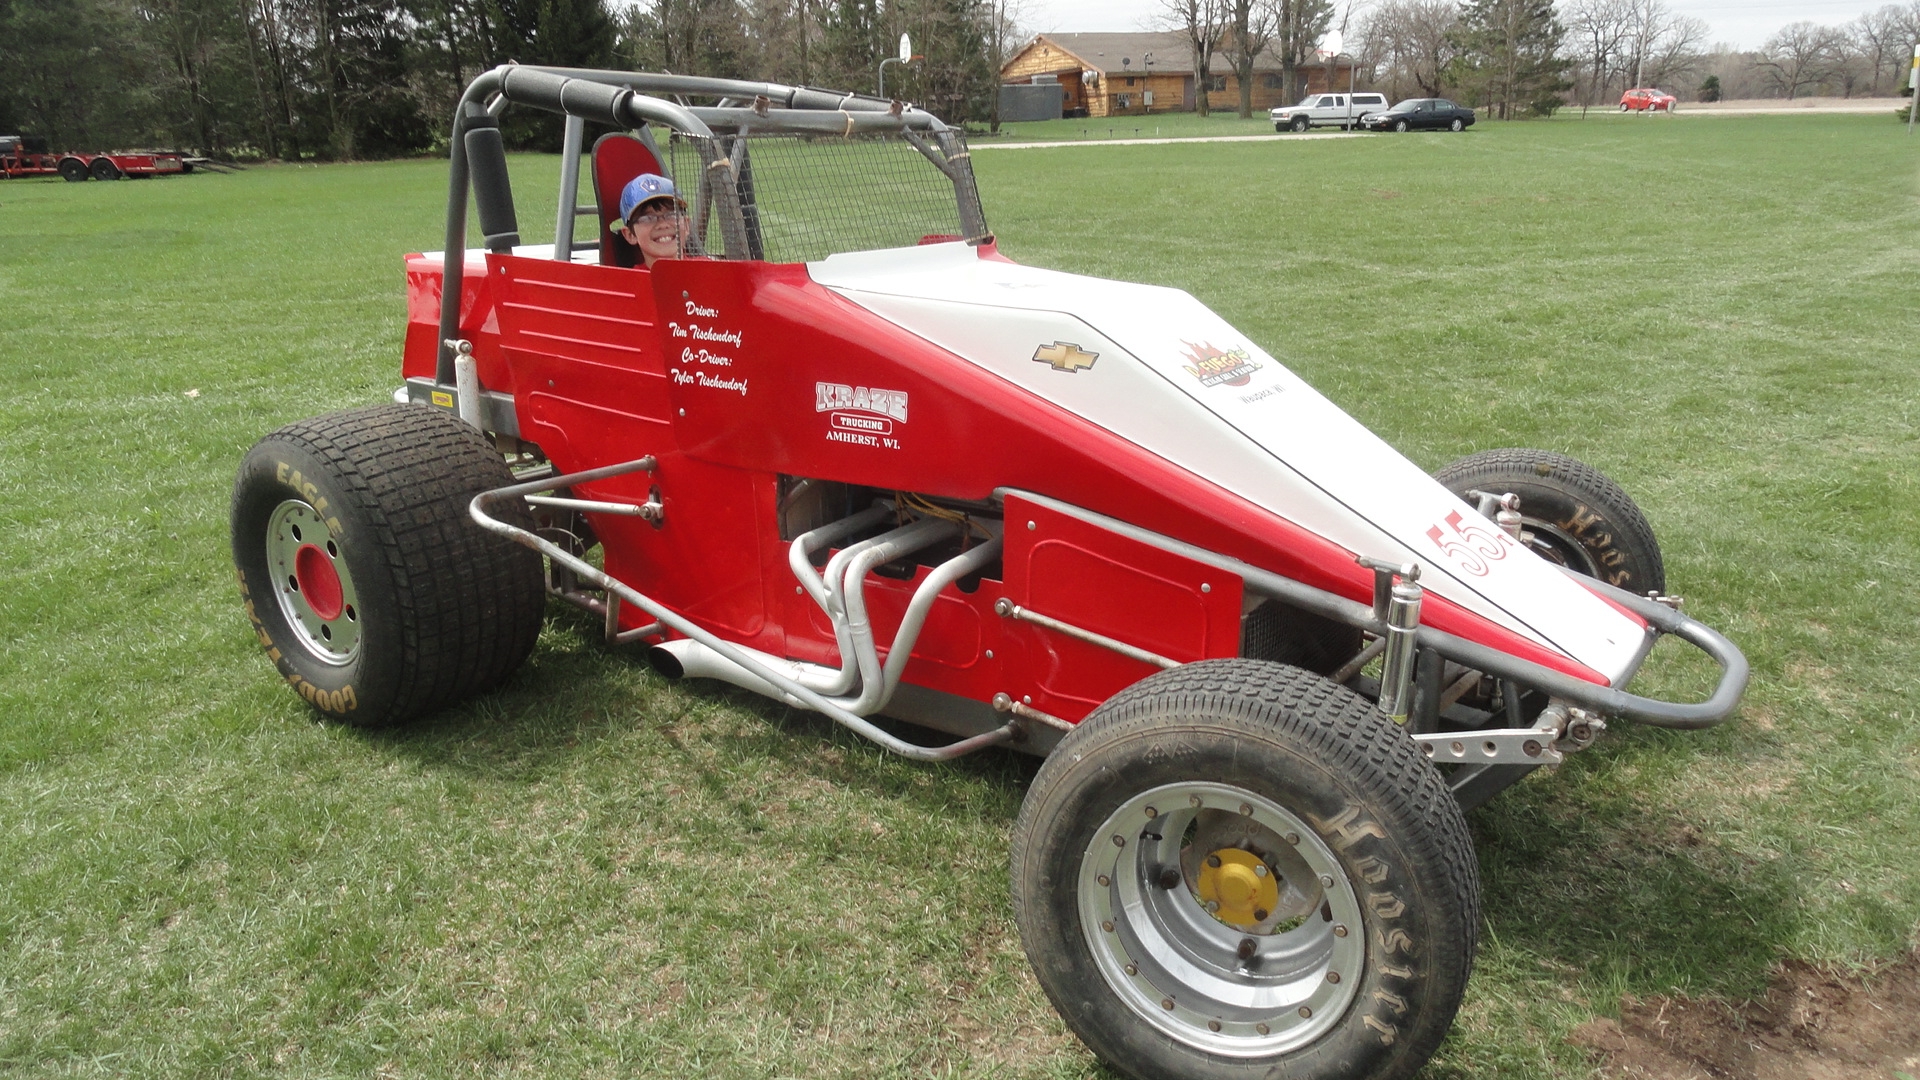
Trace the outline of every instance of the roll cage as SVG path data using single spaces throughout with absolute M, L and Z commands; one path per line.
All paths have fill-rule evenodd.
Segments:
M 765 249 L 755 203 L 747 133 L 842 137 L 897 132 L 951 182 L 960 238 L 977 242 L 988 235 L 964 142 L 956 131 L 929 112 L 896 100 L 775 83 L 666 74 L 504 65 L 479 75 L 464 91 L 453 117 L 436 383 L 453 386 L 471 186 L 486 249 L 506 253 L 519 243 L 519 233 L 497 117 L 515 103 L 566 117 L 553 257 L 565 261 L 573 256 L 575 217 L 590 210 L 575 206 L 586 122 L 634 130 L 663 162 L 648 127 L 655 124 L 689 141 L 698 153 L 702 177 L 691 193 L 690 212 L 703 229 L 717 228 L 725 259 L 761 258 Z M 712 105 L 687 105 L 688 98 L 713 99 Z

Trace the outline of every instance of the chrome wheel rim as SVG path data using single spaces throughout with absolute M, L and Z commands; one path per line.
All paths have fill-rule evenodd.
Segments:
M 1235 786 L 1207 781 L 1160 786 L 1129 799 L 1097 829 L 1084 852 L 1076 889 L 1082 925 L 1093 957 L 1107 983 L 1138 1017 L 1183 1044 L 1227 1057 L 1262 1058 L 1306 1045 L 1334 1027 L 1351 1003 L 1364 973 L 1364 922 L 1356 891 L 1331 849 L 1300 818 L 1268 798 Z
M 358 592 L 342 557 L 343 551 L 319 513 L 305 501 L 295 499 L 282 502 L 269 517 L 266 542 L 267 565 L 273 580 L 275 598 L 286 623 L 295 631 L 295 638 L 312 656 L 329 665 L 344 666 L 356 656 L 361 637 Z

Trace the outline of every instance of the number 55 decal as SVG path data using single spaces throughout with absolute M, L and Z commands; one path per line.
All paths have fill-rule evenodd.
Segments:
M 1484 577 L 1490 570 L 1489 563 L 1503 559 L 1510 548 L 1517 549 L 1518 545 L 1503 532 L 1489 530 L 1479 525 L 1466 523 L 1459 511 L 1452 511 L 1445 518 L 1444 525 L 1434 525 L 1427 530 L 1427 537 L 1466 573 Z

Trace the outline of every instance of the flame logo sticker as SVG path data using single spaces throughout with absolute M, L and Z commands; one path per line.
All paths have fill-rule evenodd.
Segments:
M 1198 344 L 1182 341 L 1187 347 L 1187 358 L 1193 362 L 1182 366 L 1206 387 L 1224 386 L 1246 386 L 1252 374 L 1262 366 L 1252 359 L 1245 347 L 1226 351 L 1220 350 L 1208 343 Z

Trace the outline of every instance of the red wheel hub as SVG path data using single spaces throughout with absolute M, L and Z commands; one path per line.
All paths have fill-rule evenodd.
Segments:
M 317 617 L 326 622 L 331 622 L 341 615 L 344 607 L 343 590 L 340 577 L 325 549 L 312 544 L 304 544 L 295 553 L 294 568 L 298 592 Z

